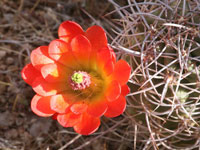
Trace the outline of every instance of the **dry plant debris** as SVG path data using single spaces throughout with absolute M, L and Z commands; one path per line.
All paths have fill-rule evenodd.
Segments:
M 0 149 L 19 150 L 27 149 L 30 150 L 72 149 L 113 150 L 117 149 L 122 150 L 127 150 L 131 149 L 136 150 L 146 150 L 157 149 L 161 150 L 174 149 L 186 149 L 190 150 L 199 148 L 200 144 L 200 104 L 199 100 L 200 90 L 199 86 L 200 78 L 199 72 L 200 56 L 199 52 L 200 50 L 200 2 L 197 0 L 171 0 L 167 1 L 157 0 L 104 0 L 100 1 L 94 0 L 56 0 L 0 0 L 0 107 L 1 115 L 0 119 L 6 122 L 0 124 Z M 71 130 L 66 130 L 55 123 L 48 120 L 47 129 L 43 130 L 41 124 L 47 122 L 38 118 L 30 111 L 30 100 L 33 95 L 33 91 L 24 83 L 20 77 L 20 72 L 24 64 L 31 62 L 28 58 L 32 50 L 40 45 L 46 45 L 58 36 L 56 30 L 61 22 L 65 20 L 72 20 L 78 22 L 85 29 L 92 25 L 96 24 L 102 26 L 107 32 L 110 44 L 116 52 L 118 59 L 122 58 L 129 62 L 132 67 L 132 74 L 128 84 L 132 90 L 127 98 L 128 104 L 126 112 L 120 117 L 112 119 L 103 118 L 101 127 L 98 132 L 90 136 L 83 136 L 77 135 Z M 33 131 L 43 131 L 37 135 Z

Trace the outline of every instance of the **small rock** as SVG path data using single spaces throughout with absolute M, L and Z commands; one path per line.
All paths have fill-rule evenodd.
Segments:
M 21 92 L 19 91 L 21 90 L 16 87 L 17 86 L 12 85 L 7 88 L 8 92 L 17 93 Z
M 18 135 L 25 141 L 29 141 L 31 137 L 32 139 L 32 136 L 26 131 L 24 127 L 19 127 L 18 131 Z
M 0 51 L 0 60 L 4 58 L 6 55 L 6 51 Z
M 4 63 L 0 61 L 1 66 L 0 64 L 0 70 L 3 70 L 1 71 L 6 70 L 7 66 L 8 65 L 2 64 Z
M 9 65 L 13 64 L 14 63 L 14 59 L 12 57 L 8 57 L 6 60 L 6 64 Z
M 103 143 L 98 140 L 97 140 L 91 144 L 92 148 L 92 150 L 105 150 L 105 146 L 104 148 Z
M 48 133 L 49 129 L 51 125 L 51 120 L 50 120 L 46 118 L 41 118 L 43 119 L 39 119 L 34 123 L 32 124 L 29 131 L 32 136 L 35 137 L 36 137 L 44 133 Z
M 24 134 L 20 135 L 25 141 L 30 141 L 31 135 L 27 132 L 25 130 Z
M 16 117 L 16 121 L 15 121 L 17 126 L 19 126 L 23 124 L 24 123 L 24 119 L 18 117 L 17 119 Z
M 7 111 L 2 113 L 1 112 L 0 119 L 0 128 L 7 128 L 13 124 L 15 120 L 14 116 L 9 112 Z
M 10 129 L 12 130 L 7 130 L 9 131 L 5 132 L 5 136 L 7 139 L 11 139 L 12 138 L 13 139 L 18 137 L 18 133 L 16 129 Z

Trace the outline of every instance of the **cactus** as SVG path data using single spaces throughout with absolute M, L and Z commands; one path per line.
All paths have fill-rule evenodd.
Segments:
M 116 35 L 111 46 L 118 51 L 118 56 L 128 61 L 132 68 L 132 73 L 129 84 L 131 91 L 128 97 L 128 105 L 126 113 L 134 120 L 133 129 L 139 140 L 135 143 L 143 143 L 143 149 L 186 149 L 190 150 L 200 147 L 200 6 L 200 1 L 185 0 L 159 1 L 160 0 L 143 1 L 127 0 L 126 5 L 121 5 L 113 0 L 109 0 L 116 10 L 111 13 L 118 14 L 118 18 L 117 26 L 121 25 L 121 28 L 114 28 Z

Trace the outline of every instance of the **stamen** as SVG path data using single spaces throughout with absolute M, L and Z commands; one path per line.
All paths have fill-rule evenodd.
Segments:
M 83 75 L 80 73 L 74 73 L 71 77 L 72 81 L 76 83 L 81 83 L 83 80 Z
M 75 71 L 71 77 L 70 76 L 69 82 L 73 90 L 82 90 L 90 86 L 91 82 L 90 76 L 85 72 L 83 71 Z

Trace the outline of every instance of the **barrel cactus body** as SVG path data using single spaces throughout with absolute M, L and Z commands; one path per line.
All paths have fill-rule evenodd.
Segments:
M 200 1 L 183 0 L 158 1 L 160 0 L 143 1 L 127 0 L 126 5 L 121 5 L 113 0 L 108 0 L 115 8 L 114 13 L 118 14 L 119 20 L 116 24 L 121 27 L 115 29 L 116 36 L 112 44 L 113 48 L 118 50 L 119 56 L 128 61 L 132 67 L 132 73 L 129 84 L 131 91 L 128 97 L 128 105 L 126 113 L 134 120 L 132 125 L 136 138 L 137 143 L 143 143 L 143 149 L 191 149 L 200 148 L 200 6 Z

